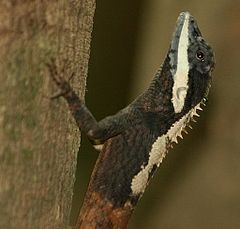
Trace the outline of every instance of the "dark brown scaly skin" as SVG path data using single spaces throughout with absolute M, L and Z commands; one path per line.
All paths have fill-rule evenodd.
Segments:
M 68 82 L 56 70 L 54 64 L 49 67 L 51 76 L 61 91 L 56 97 L 62 96 L 67 101 L 70 110 L 80 130 L 86 134 L 93 145 L 103 145 L 96 163 L 84 201 L 77 224 L 76 229 L 92 229 L 96 228 L 100 229 L 125 228 L 137 202 L 143 193 L 133 193 L 131 186 L 133 178 L 137 175 L 148 162 L 153 144 L 160 137 L 166 134 L 173 125 L 204 99 L 207 95 L 211 80 L 211 72 L 214 66 L 214 60 L 212 50 L 204 41 L 193 17 L 189 26 L 189 35 L 190 45 L 188 49 L 190 66 L 188 84 L 188 91 L 185 100 L 183 109 L 179 113 L 175 113 L 172 101 L 172 90 L 174 81 L 172 71 L 176 66 L 177 60 L 175 60 L 177 51 L 175 42 L 178 42 L 179 38 L 177 31 L 174 36 L 168 53 L 162 67 L 157 73 L 146 91 L 128 106 L 113 116 L 109 116 L 99 122 L 98 123 L 84 104 L 76 94 Z M 195 50 L 203 52 L 205 59 L 200 61 L 195 58 Z M 186 14 L 182 14 L 178 20 L 176 31 L 180 30 L 183 23 L 182 17 Z M 149 174 L 148 180 L 150 179 L 157 167 L 155 163 Z M 170 144 L 168 144 L 165 149 L 167 151 Z

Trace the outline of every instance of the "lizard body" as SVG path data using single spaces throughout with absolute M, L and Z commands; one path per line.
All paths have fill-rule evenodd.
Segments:
M 211 73 L 214 67 L 214 58 L 212 49 L 204 40 L 195 20 L 188 12 L 180 13 L 168 53 L 162 66 L 156 74 L 147 90 L 128 106 L 114 115 L 97 122 L 88 109 L 75 93 L 67 81 L 52 71 L 51 75 L 63 93 L 61 94 L 66 100 L 80 130 L 85 132 L 94 146 L 100 153 L 94 169 L 78 222 L 77 229 L 82 228 L 125 228 L 132 212 L 153 174 L 164 158 L 168 150 L 181 134 L 193 117 L 197 115 L 197 109 L 201 110 L 201 105 L 205 102 L 211 82 Z

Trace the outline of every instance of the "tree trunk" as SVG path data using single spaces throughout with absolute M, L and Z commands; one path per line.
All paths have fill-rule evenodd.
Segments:
M 66 61 L 67 65 L 66 77 L 74 72 L 73 86 L 84 96 L 90 48 L 90 43 L 95 5 L 95 0 L 54 0 L 50 1 L 42 0 L 2 0 L 0 4 L 0 80 L 1 84 L 0 93 L 0 227 L 5 229 L 12 228 L 24 229 L 33 228 L 67 228 L 72 200 L 77 155 L 80 139 L 74 123 L 63 100 L 52 101 L 46 97 L 54 92 L 53 85 L 48 76 L 46 65 L 52 57 L 61 63 Z

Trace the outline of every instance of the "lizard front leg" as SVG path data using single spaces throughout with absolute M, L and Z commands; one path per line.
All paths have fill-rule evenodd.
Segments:
M 51 97 L 53 99 L 57 98 L 62 96 L 66 101 L 80 131 L 84 132 L 92 143 L 93 145 L 97 145 L 101 144 L 108 139 L 120 133 L 124 128 L 125 124 L 126 126 L 127 119 L 123 123 L 125 112 L 121 112 L 117 115 L 107 117 L 99 122 L 96 121 L 96 120 L 84 103 L 75 92 L 68 81 L 57 71 L 56 65 L 53 63 L 48 65 L 51 78 L 52 78 L 60 90 L 58 94 Z
M 102 145 L 108 141 L 108 146 L 112 140 L 128 128 L 134 121 L 137 114 L 136 110 L 131 110 L 130 106 L 122 110 L 115 115 L 109 116 L 98 122 L 96 120 L 80 98 L 77 95 L 67 80 L 65 80 L 61 74 L 57 73 L 55 65 L 50 65 L 49 68 L 51 77 L 55 82 L 60 90 L 60 92 L 51 98 L 57 98 L 61 96 L 65 99 L 76 122 L 79 129 L 85 133 L 96 149 L 101 151 L 98 161 L 96 164 L 90 183 L 77 224 L 76 229 L 83 228 L 98 228 L 98 225 L 103 225 L 99 228 L 118 228 L 121 224 L 121 228 L 127 227 L 126 226 L 133 209 L 130 202 L 120 207 L 115 208 L 115 201 L 109 201 L 105 192 L 101 193 L 98 189 L 105 185 L 109 191 L 114 193 L 115 189 L 111 190 L 111 188 L 107 181 L 103 181 L 102 178 L 108 176 L 112 178 L 119 175 L 111 168 L 115 166 L 115 162 L 121 165 L 121 160 L 112 161 L 111 158 L 116 158 L 114 154 L 124 155 L 118 152 L 119 149 L 115 150 L 112 146 L 102 149 Z M 117 141 L 120 143 L 123 139 L 120 137 Z M 115 175 L 111 176 L 110 170 Z M 128 157 L 124 157 L 126 161 Z M 105 157 L 104 162 L 101 161 Z

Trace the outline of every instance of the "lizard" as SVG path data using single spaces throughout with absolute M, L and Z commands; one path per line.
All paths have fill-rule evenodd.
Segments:
M 115 114 L 107 117 L 98 122 L 83 102 L 77 95 L 69 83 L 56 69 L 50 67 L 50 75 L 60 90 L 59 94 L 55 98 L 62 96 L 66 101 L 80 131 L 84 132 L 95 148 L 100 152 L 92 174 L 87 192 L 80 213 L 76 229 L 111 228 L 125 228 L 132 213 L 141 196 L 142 196 L 149 181 L 173 144 L 178 142 L 178 137 L 182 137 L 182 132 L 186 130 L 194 116 L 199 116 L 197 111 L 202 109 L 202 105 L 205 105 L 212 80 L 212 72 L 215 66 L 215 59 L 213 51 L 209 44 L 205 41 L 193 16 L 188 12 L 181 12 L 177 20 L 176 26 L 165 60 L 153 78 L 148 88 L 129 105 Z

